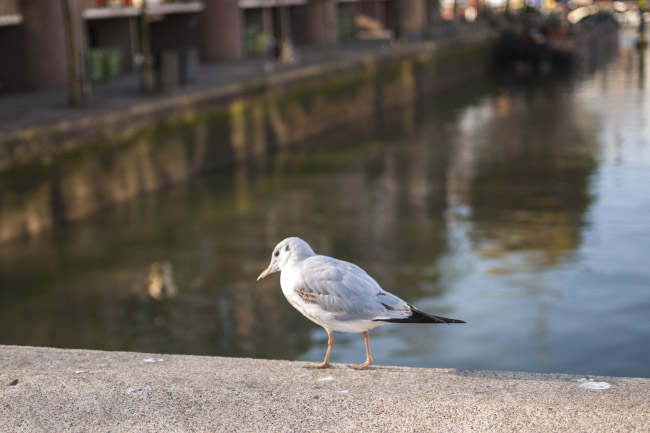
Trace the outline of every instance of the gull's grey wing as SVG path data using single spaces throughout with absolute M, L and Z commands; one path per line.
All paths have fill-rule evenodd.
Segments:
M 383 318 L 402 318 L 411 315 L 411 310 L 407 303 L 396 296 L 383 290 L 374 279 L 359 267 L 353 264 L 324 256 L 314 256 L 305 260 L 302 265 L 300 281 L 295 290 L 305 303 L 317 305 L 323 310 L 331 314 L 338 320 L 344 321 L 351 320 L 375 320 Z

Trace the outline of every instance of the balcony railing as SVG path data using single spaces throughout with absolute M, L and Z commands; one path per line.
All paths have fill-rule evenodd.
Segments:
M 0 0 L 0 26 L 13 25 L 22 23 L 22 16 L 18 4 L 18 0 Z
M 306 4 L 309 0 L 239 0 L 239 7 L 247 9 L 250 8 L 272 7 L 285 6 L 291 6 L 302 5 Z
M 142 6 L 143 0 L 85 0 L 85 9 L 94 8 L 117 8 L 132 7 L 139 8 Z M 197 3 L 197 0 L 147 0 L 147 7 L 154 7 L 162 5 Z
M 140 15 L 142 10 L 143 0 L 85 0 L 85 9 L 82 16 L 87 19 L 96 19 L 135 16 Z M 177 13 L 201 12 L 204 8 L 202 1 L 192 0 L 146 0 L 147 14 L 154 15 L 163 15 Z

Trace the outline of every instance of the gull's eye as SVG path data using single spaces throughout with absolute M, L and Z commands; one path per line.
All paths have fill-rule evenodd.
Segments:
M 278 250 L 274 252 L 274 256 L 277 257 L 279 256 L 279 250 Z

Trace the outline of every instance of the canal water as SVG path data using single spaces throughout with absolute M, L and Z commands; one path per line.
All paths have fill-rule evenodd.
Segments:
M 366 269 L 381 285 L 425 311 L 468 321 L 463 325 L 390 325 L 371 331 L 371 344 L 377 365 L 507 370 L 650 377 L 650 74 L 625 34 L 617 52 L 586 57 L 570 74 L 502 75 L 363 121 L 234 168 L 206 174 L 185 183 L 123 203 L 81 221 L 0 248 L 0 343 L 7 344 L 320 361 L 326 349 L 326 333 L 290 307 L 281 293 L 277 274 L 256 283 L 256 276 L 267 266 L 273 246 L 286 236 L 301 236 L 317 251 L 356 263 Z M 336 334 L 332 361 L 357 364 L 366 358 L 361 334 Z

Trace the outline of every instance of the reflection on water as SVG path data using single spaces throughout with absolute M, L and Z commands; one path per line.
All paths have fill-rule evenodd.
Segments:
M 624 46 L 614 60 L 602 67 L 578 72 L 570 79 L 541 78 L 534 84 L 509 79 L 498 86 L 465 89 L 425 105 L 405 108 L 217 174 L 211 174 L 119 206 L 94 217 L 0 250 L 0 343 L 292 359 L 322 360 L 326 334 L 291 308 L 281 294 L 276 276 L 255 283 L 255 278 L 268 262 L 270 249 L 285 236 L 303 236 L 318 252 L 353 261 L 371 273 L 383 286 L 428 311 L 468 321 L 462 326 L 394 325 L 373 330 L 373 353 L 378 364 L 643 376 L 650 377 L 650 321 L 650 269 L 646 264 L 650 246 L 650 137 L 648 97 L 641 74 L 647 75 L 636 53 Z M 339 334 L 332 356 L 333 362 L 361 362 L 364 355 L 363 338 L 355 334 Z
M 173 278 L 173 266 L 168 260 L 161 263 L 157 262 L 151 263 L 150 270 L 147 280 L 147 292 L 154 300 L 171 299 L 176 296 L 178 290 Z

